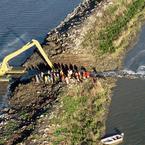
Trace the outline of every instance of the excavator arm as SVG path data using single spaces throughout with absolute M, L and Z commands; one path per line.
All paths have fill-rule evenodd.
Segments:
M 1 77 L 7 74 L 12 74 L 10 73 L 17 74 L 23 74 L 27 71 L 25 69 L 23 70 L 18 70 L 14 68 L 8 64 L 10 60 L 14 58 L 22 53 L 26 51 L 34 46 L 37 48 L 44 59 L 50 67 L 51 68 L 53 68 L 53 65 L 47 56 L 40 44 L 37 40 L 32 39 L 32 40 L 33 41 L 28 43 L 18 50 L 10 54 L 5 57 L 0 65 L 0 75 Z

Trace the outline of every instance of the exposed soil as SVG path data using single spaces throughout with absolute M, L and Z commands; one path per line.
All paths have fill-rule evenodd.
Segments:
M 121 62 L 124 54 L 123 50 L 126 49 L 118 50 L 115 54 L 110 54 L 96 57 L 94 53 L 94 49 L 86 48 L 81 45 L 87 32 L 92 28 L 94 21 L 96 21 L 96 15 L 102 17 L 103 13 L 108 5 L 111 5 L 112 1 L 110 0 L 105 0 L 97 5 L 96 2 L 97 1 L 89 0 L 84 2 L 77 7 L 72 14 L 67 17 L 58 27 L 50 32 L 47 36 L 43 45 L 44 49 L 52 61 L 54 63 L 73 64 L 79 67 L 84 66 L 88 69 L 90 69 L 95 66 L 99 70 L 104 70 L 115 69 L 121 66 Z M 49 127 L 49 120 L 54 111 L 59 110 L 59 106 L 57 109 L 57 103 L 59 100 L 58 95 L 64 95 L 65 86 L 67 90 L 69 92 L 67 88 L 72 86 L 67 86 L 60 82 L 56 82 L 56 84 L 50 85 L 42 83 L 38 84 L 37 85 L 33 79 L 28 82 L 19 82 L 14 85 L 13 90 L 12 96 L 10 99 L 10 104 L 13 109 L 6 110 L 7 114 L 4 119 L 7 124 L 15 118 L 16 122 L 18 122 L 17 129 L 13 135 L 5 139 L 5 144 L 11 145 L 16 143 L 25 144 L 36 144 L 49 145 L 48 137 L 56 126 L 52 124 Z M 96 94 L 99 90 L 107 88 L 107 97 L 106 102 L 102 105 L 106 107 L 110 102 L 109 94 L 111 94 L 111 90 L 114 85 L 115 80 L 110 79 L 104 80 L 101 79 L 87 92 Z M 33 66 L 36 67 L 44 62 L 38 55 L 36 52 L 29 60 L 23 65 L 29 68 Z M 104 124 L 104 112 L 100 118 Z M 37 140 L 33 137 L 37 134 Z M 129 36 L 136 36 L 130 33 Z M 75 84 L 76 86 L 80 86 L 80 84 Z M 0 139 L 4 136 L 1 134 Z M 126 43 L 125 47 L 129 45 Z M 1 128 L 4 129 L 3 124 Z M 132 28 L 132 25 L 128 26 Z M 29 135 L 30 137 L 26 139 Z M 32 133 L 34 130 L 34 134 Z M 19 143 L 23 141 L 23 143 Z
M 8 82 L 1 82 L 0 85 L 0 96 L 2 96 L 6 94 L 7 90 L 7 88 L 9 84 Z

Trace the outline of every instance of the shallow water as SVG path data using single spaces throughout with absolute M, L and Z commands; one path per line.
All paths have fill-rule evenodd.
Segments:
M 40 41 L 41 42 L 43 42 L 44 38 L 49 31 L 53 28 L 57 26 L 67 15 L 69 13 L 79 4 L 81 0 L 0 0 L 0 61 L 8 54 L 13 51 L 17 49 L 22 47 L 25 44 L 32 39 L 36 39 Z M 13 65 L 20 65 L 25 59 L 29 54 L 31 52 L 27 52 L 12 61 Z M 0 96 L 0 106 L 2 106 L 7 103 L 5 103 L 6 97 L 4 96 Z M 2 84 L 0 87 L 3 87 Z
M 114 89 L 110 109 L 106 123 L 107 128 L 106 130 L 106 134 L 114 133 L 119 130 L 120 131 L 125 133 L 124 141 L 121 145 L 145 145 L 145 80 L 135 79 L 137 80 L 120 79 L 117 81 L 117 85 Z M 128 70 L 131 70 L 136 72 L 140 72 L 144 74 L 145 74 L 145 26 L 144 26 L 141 31 L 137 42 L 134 46 L 132 50 L 127 54 L 125 59 L 124 62 L 124 68 Z

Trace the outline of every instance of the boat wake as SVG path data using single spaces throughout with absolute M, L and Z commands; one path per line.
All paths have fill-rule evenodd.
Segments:
M 142 65 L 138 67 L 136 71 L 131 70 L 127 69 L 119 70 L 114 70 L 101 72 L 97 72 L 96 76 L 103 77 L 111 77 L 122 78 L 135 79 L 140 78 L 141 79 L 145 79 L 145 66 L 143 65 Z

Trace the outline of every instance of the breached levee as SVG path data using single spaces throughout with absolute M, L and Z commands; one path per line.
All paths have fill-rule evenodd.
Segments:
M 6 113 L 2 119 L 1 129 L 3 132 L 0 137 L 1 141 L 2 143 L 2 141 L 6 144 L 15 144 L 22 141 L 25 137 L 29 136 L 29 135 L 33 130 L 36 119 L 40 117 L 42 113 L 51 108 L 50 106 L 54 103 L 61 87 L 61 85 L 46 86 L 43 84 L 39 85 L 35 84 L 34 86 L 33 80 L 32 82 L 24 83 L 25 84 L 21 83 L 18 85 L 16 83 L 16 89 L 15 86 L 11 95 L 12 97 L 9 101 L 12 108 L 4 111 Z M 84 0 L 71 14 L 70 13 L 62 23 L 57 27 L 47 34 L 47 35 L 44 41 L 43 46 L 44 49 L 50 58 L 51 57 L 60 54 L 76 45 L 74 43 L 74 41 L 77 35 L 78 36 L 81 32 L 81 26 L 86 19 L 93 11 L 98 4 L 98 8 L 102 6 L 106 1 L 98 3 L 96 0 Z M 25 61 L 24 65 L 28 68 L 32 66 L 36 67 L 39 64 L 43 62 L 43 60 L 38 57 L 37 53 L 34 53 L 30 58 Z M 7 130 L 15 130 L 15 134 L 10 132 L 10 136 L 6 135 L 8 134 Z
M 66 51 L 67 50 L 72 48 L 76 46 L 75 41 L 75 39 L 79 37 L 81 33 L 81 28 L 86 19 L 92 14 L 95 9 L 96 11 L 104 5 L 106 5 L 111 1 L 109 0 L 85 0 L 77 6 L 72 13 L 68 14 L 68 16 L 55 28 L 49 32 L 44 40 L 43 44 L 42 44 L 45 51 L 48 55 L 50 57 L 53 59 L 53 56 L 60 54 Z M 35 67 L 36 66 L 41 63 L 42 63 L 43 60 L 41 59 L 36 59 L 39 58 L 37 53 L 34 53 L 32 56 L 25 61 L 24 66 L 28 67 L 33 66 Z
M 10 104 L 18 111 L 13 116 L 12 121 L 8 119 L 8 123 L 7 127 L 11 127 L 13 124 L 14 130 L 16 133 L 9 137 L 5 136 L 8 130 L 14 131 L 10 128 L 3 130 L 3 136 L 0 136 L 3 140 L 4 137 L 9 143 L 16 143 L 21 142 L 24 138 L 29 136 L 34 129 L 34 125 L 37 119 L 42 115 L 42 119 L 44 117 L 41 113 L 47 111 L 54 113 L 51 106 L 58 99 L 57 97 L 63 86 L 58 84 L 51 86 L 45 85 L 43 82 L 41 85 L 31 81 L 30 82 L 18 85 L 14 91 L 10 100 Z M 48 33 L 43 44 L 43 48 L 47 53 L 50 59 L 55 63 L 55 58 L 58 59 L 56 56 L 60 56 L 62 54 L 68 55 L 68 51 L 72 49 L 75 53 L 78 47 L 76 46 L 82 43 L 81 42 L 78 44 L 79 40 L 83 37 L 82 34 L 85 34 L 84 31 L 88 32 L 88 27 L 94 22 L 93 19 L 99 15 L 100 19 L 104 20 L 101 15 L 101 13 L 107 5 L 111 4 L 111 0 L 107 1 L 105 0 L 99 3 L 96 3 L 96 0 L 89 0 L 82 3 L 70 14 L 67 17 L 60 25 Z M 120 55 L 118 60 L 113 57 L 108 58 L 104 60 L 101 58 L 99 58 L 98 65 L 104 67 L 103 71 L 108 69 L 112 70 L 117 67 L 113 67 L 112 63 L 120 65 L 121 61 L 117 62 L 123 58 Z M 100 104 L 102 106 L 107 106 L 106 104 L 110 101 L 107 96 L 110 96 L 111 90 L 114 84 L 114 80 L 109 80 L 102 80 L 103 88 L 105 89 L 100 89 L 106 91 L 104 94 L 108 93 L 107 94 Z M 35 67 L 43 61 L 37 57 L 37 53 L 35 53 L 23 64 L 27 67 L 33 66 Z M 104 114 L 108 110 L 105 108 L 101 114 L 101 119 L 99 116 L 104 125 Z M 97 90 L 96 88 L 93 90 L 88 90 L 95 94 L 91 97 L 94 98 L 97 92 L 93 92 Z M 91 50 L 88 51 L 85 60 L 90 59 L 89 54 Z M 98 131 L 103 133 L 103 127 Z M 102 65 L 101 62 L 105 62 L 105 65 Z M 71 60 L 71 63 L 75 64 L 73 60 Z M 49 99 L 53 101 L 49 104 Z M 108 68 L 109 63 L 112 64 Z M 13 118 L 17 118 L 17 120 L 13 120 Z M 39 126 L 42 126 L 41 121 Z M 100 12 L 100 7 L 102 11 Z M 75 58 L 77 56 L 74 54 Z M 31 144 L 30 142 L 26 144 Z M 90 17 L 92 18 L 90 21 Z M 63 94 L 63 96 L 65 95 L 67 94 Z M 93 120 L 95 116 L 93 116 Z M 85 23 L 88 22 L 90 23 Z M 94 66 L 96 65 L 91 65 Z M 100 70 L 102 69 L 97 69 Z M 62 109 L 57 109 L 60 110 Z M 48 115 L 49 117 L 49 112 Z M 49 124 L 44 124 L 47 125 Z M 4 133 L 5 130 L 5 135 Z M 41 142 L 42 144 L 42 139 Z

